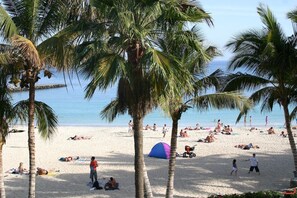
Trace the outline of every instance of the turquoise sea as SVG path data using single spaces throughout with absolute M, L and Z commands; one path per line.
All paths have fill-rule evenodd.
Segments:
M 74 125 L 97 126 L 127 126 L 129 121 L 131 118 L 128 114 L 117 117 L 111 124 L 107 120 L 100 118 L 100 112 L 116 95 L 116 87 L 112 87 L 104 92 L 98 91 L 94 94 L 93 98 L 89 100 L 84 99 L 84 89 L 88 81 L 72 77 L 71 84 L 67 76 L 66 77 L 67 88 L 60 88 L 41 90 L 36 90 L 36 100 L 43 101 L 53 108 L 56 114 L 58 115 L 59 125 Z M 183 114 L 179 124 L 181 127 L 194 126 L 198 123 L 202 126 L 207 127 L 213 127 L 218 119 L 221 119 L 222 123 L 234 126 L 239 112 L 236 110 L 221 110 L 211 109 L 205 112 L 200 112 L 195 109 L 190 109 Z M 278 106 L 275 106 L 273 112 L 267 112 L 261 113 L 259 108 L 254 108 L 247 117 L 247 126 L 256 126 L 265 125 L 265 119 L 268 115 L 268 125 L 281 127 L 284 123 L 284 118 L 282 109 Z M 152 126 L 155 122 L 159 127 L 166 123 L 169 126 L 171 126 L 171 119 L 165 116 L 159 108 L 147 115 L 144 121 L 144 125 L 148 124 Z M 65 83 L 63 74 L 55 73 L 51 79 L 42 78 L 37 84 L 46 84 Z M 209 64 L 209 72 L 213 71 L 218 68 L 226 69 L 227 61 L 214 61 Z M 14 102 L 28 98 L 28 91 L 13 93 L 13 98 Z M 243 119 L 235 126 L 243 126 Z M 250 115 L 252 119 L 250 124 Z

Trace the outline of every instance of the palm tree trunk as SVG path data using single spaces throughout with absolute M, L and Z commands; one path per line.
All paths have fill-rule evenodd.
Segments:
M 145 198 L 153 198 L 153 195 L 149 179 L 146 168 L 145 163 L 144 164 L 144 184 L 145 194 Z
M 288 105 L 283 105 L 285 120 L 286 127 L 288 135 L 289 141 L 291 148 L 292 153 L 293 155 L 295 171 L 297 174 L 297 153 L 296 146 L 293 134 L 291 128 L 291 123 L 288 107 Z
M 4 181 L 3 166 L 3 147 L 4 143 L 3 138 L 0 142 L 0 186 L 1 184 L 0 188 L 1 186 L 0 194 L 1 192 L 0 196 L 1 198 L 5 198 L 6 197 L 5 190 Z
M 178 123 L 178 119 L 174 119 L 173 117 L 172 131 L 171 135 L 170 156 L 168 172 L 168 177 L 166 193 L 166 198 L 171 198 L 173 197 L 174 183 L 174 178 L 176 159 L 177 140 Z
M 35 97 L 35 82 L 30 82 L 29 87 L 29 100 L 28 127 L 28 137 L 29 157 L 30 168 L 29 183 L 29 192 L 28 197 L 31 198 L 35 198 L 35 193 L 36 173 L 35 154 L 35 138 L 34 123 Z
M 143 123 L 143 118 L 139 116 L 133 116 L 134 130 L 134 142 L 135 156 L 134 160 L 135 172 L 135 197 L 139 198 L 143 198 L 144 196 L 144 165 L 143 146 L 143 131 L 142 127 Z

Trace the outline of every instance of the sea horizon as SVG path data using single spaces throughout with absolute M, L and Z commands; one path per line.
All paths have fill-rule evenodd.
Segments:
M 67 87 L 46 89 L 42 90 L 36 90 L 36 100 L 44 102 L 53 108 L 58 117 L 58 122 L 60 126 L 92 126 L 117 127 L 128 126 L 128 122 L 132 119 L 130 115 L 127 114 L 118 116 L 111 124 L 106 119 L 102 119 L 99 112 L 111 101 L 116 97 L 116 85 L 104 91 L 96 91 L 94 95 L 91 99 L 85 99 L 84 89 L 88 82 L 81 78 L 74 78 L 70 81 L 66 76 L 66 81 Z M 179 123 L 179 127 L 195 127 L 198 122 L 200 126 L 207 127 L 214 127 L 219 118 L 223 124 L 240 127 L 244 127 L 244 122 L 243 117 L 237 125 L 235 122 L 239 112 L 238 110 L 232 110 L 224 109 L 220 110 L 214 109 L 210 109 L 207 111 L 199 111 L 191 107 L 187 112 L 183 113 Z M 275 106 L 273 112 L 260 112 L 260 107 L 253 108 L 247 116 L 246 121 L 246 127 L 257 127 L 266 125 L 266 116 L 268 116 L 268 126 L 283 127 L 284 123 L 284 118 L 282 109 L 278 106 Z M 147 115 L 144 119 L 143 125 L 153 125 L 155 122 L 159 128 L 165 124 L 170 127 L 172 123 L 171 118 L 165 116 L 161 109 L 157 108 Z M 51 79 L 42 78 L 36 85 L 55 84 L 62 84 L 66 82 L 62 73 L 54 73 Z M 228 61 L 214 61 L 209 64 L 209 72 L 213 71 L 219 68 L 225 70 Z M 12 93 L 14 103 L 28 98 L 28 92 L 26 91 Z

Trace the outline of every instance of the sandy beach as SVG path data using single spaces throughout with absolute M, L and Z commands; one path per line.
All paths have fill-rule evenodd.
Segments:
M 283 129 L 276 129 L 277 135 L 268 135 L 266 130 L 269 127 L 264 127 L 250 133 L 249 128 L 233 128 L 233 135 L 218 134 L 214 143 L 197 142 L 198 139 L 205 138 L 210 130 L 188 130 L 189 138 L 178 138 L 178 153 L 183 153 L 185 145 L 197 145 L 195 151 L 197 158 L 177 158 L 175 177 L 175 197 L 183 198 L 188 197 L 205 197 L 215 194 L 222 194 L 241 193 L 250 191 L 273 190 L 279 190 L 288 187 L 290 179 L 293 175 L 293 159 L 290 148 L 288 138 L 283 138 L 278 135 Z M 133 137 L 128 132 L 128 127 L 59 127 L 57 132 L 51 140 L 46 141 L 42 140 L 36 131 L 36 166 L 55 171 L 45 176 L 36 176 L 36 197 L 83 197 L 87 198 L 100 197 L 134 197 L 134 161 L 133 157 L 134 151 Z M 157 131 L 144 130 L 144 153 L 146 165 L 153 191 L 154 197 L 164 197 L 166 191 L 168 160 L 147 157 L 154 145 L 159 142 L 170 143 L 170 131 L 164 139 L 160 126 Z M 11 133 L 8 137 L 3 149 L 4 171 L 17 167 L 21 161 L 27 169 L 29 165 L 26 125 L 17 128 L 26 130 L 21 133 Z M 91 156 L 95 156 L 99 163 L 98 173 L 99 181 L 102 185 L 112 176 L 119 182 L 120 190 L 109 191 L 101 190 L 90 190 L 89 184 L 89 165 Z M 5 184 L 7 197 L 27 197 L 29 175 L 22 175 L 5 173 Z M 248 174 L 250 164 L 248 160 L 254 152 L 258 157 L 261 175 L 254 173 Z M 242 150 L 233 146 L 240 144 L 250 144 L 259 145 L 259 149 Z M 92 136 L 90 140 L 66 140 L 71 136 L 75 135 Z M 230 175 L 233 159 L 237 159 L 238 176 Z M 68 162 L 60 162 L 59 158 L 68 156 L 79 156 L 79 160 Z

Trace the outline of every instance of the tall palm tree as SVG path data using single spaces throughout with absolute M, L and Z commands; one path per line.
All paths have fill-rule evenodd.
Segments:
M 80 64 L 85 75 L 91 80 L 86 89 L 86 98 L 92 97 L 96 88 L 104 89 L 118 82 L 118 91 L 117 100 L 109 104 L 118 110 L 110 114 L 116 116 L 119 111 L 123 112 L 127 111 L 132 116 L 134 124 L 135 176 L 135 197 L 144 197 L 144 178 L 143 135 L 142 131 L 143 119 L 147 113 L 151 111 L 156 105 L 159 96 L 166 94 L 164 87 L 168 86 L 174 89 L 174 85 L 168 84 L 168 79 L 175 79 L 175 83 L 188 84 L 190 76 L 189 72 L 179 65 L 175 59 L 162 52 L 156 47 L 155 42 L 158 38 L 162 37 L 167 30 L 177 21 L 190 22 L 196 22 L 209 19 L 208 13 L 203 12 L 197 5 L 192 5 L 187 1 L 172 0 L 168 1 L 148 1 L 124 0 L 104 1 L 94 0 L 92 5 L 98 9 L 105 20 L 95 21 L 86 26 L 90 34 L 85 37 L 90 38 L 78 48 Z
M 296 113 L 296 107 L 290 114 L 289 105 L 296 105 L 297 89 L 296 88 L 297 56 L 297 38 L 295 34 L 289 37 L 285 36 L 279 24 L 268 7 L 266 9 L 262 4 L 258 8 L 258 13 L 263 23 L 264 28 L 260 30 L 249 30 L 237 36 L 227 44 L 228 48 L 232 49 L 234 55 L 231 59 L 229 69 L 235 70 L 240 68 L 244 69 L 248 72 L 246 73 L 239 72 L 230 76 L 224 90 L 245 89 L 254 91 L 250 96 L 250 98 L 254 103 L 256 105 L 261 103 L 261 110 L 272 111 L 275 104 L 277 104 L 281 106 L 284 112 L 285 124 L 294 160 L 295 171 L 297 171 L 297 154 L 295 142 L 291 128 L 291 119 Z M 239 118 L 246 112 L 247 111 L 240 113 Z
M 21 101 L 14 105 L 11 104 L 12 99 L 10 96 L 9 90 L 7 86 L 9 82 L 7 82 L 12 70 L 12 60 L 6 61 L 9 59 L 9 55 L 7 54 L 0 54 L 1 58 L 0 59 L 1 63 L 0 70 L 0 176 L 0 197 L 6 197 L 5 193 L 3 171 L 3 167 L 2 152 L 3 146 L 6 142 L 6 138 L 9 132 L 8 123 L 14 120 L 20 120 L 22 123 L 28 119 L 27 115 L 29 105 L 28 104 L 28 100 L 24 101 Z M 42 137 L 46 139 L 51 137 L 57 124 L 57 117 L 51 108 L 45 104 L 41 102 L 35 101 L 36 114 L 39 132 L 40 132 Z M 13 77 L 11 77 L 12 81 L 13 81 Z
M 180 61 L 183 66 L 189 70 L 193 77 L 191 83 L 186 86 L 178 87 L 178 92 L 168 92 L 173 95 L 168 99 L 164 99 L 161 103 L 163 110 L 169 114 L 172 120 L 172 125 L 171 144 L 167 186 L 166 197 L 173 197 L 174 181 L 174 177 L 176 158 L 178 123 L 183 113 L 187 111 L 190 108 L 194 107 L 201 111 L 206 110 L 211 107 L 214 108 L 236 108 L 241 109 L 243 106 L 248 104 L 245 99 L 240 94 L 223 92 L 221 93 L 217 93 L 205 94 L 209 89 L 214 88 L 218 89 L 220 84 L 220 80 L 222 73 L 219 69 L 208 76 L 205 75 L 206 64 L 215 56 L 219 54 L 215 47 L 207 47 L 203 46 L 204 41 L 202 35 L 199 34 L 199 30 L 195 26 L 191 29 L 185 29 L 184 25 L 180 24 L 163 38 L 158 40 L 159 48 L 165 52 L 171 54 Z M 186 43 L 190 45 L 185 45 Z
M 34 129 L 35 99 L 35 84 L 39 78 L 40 71 L 45 69 L 47 66 L 55 64 L 55 66 L 63 67 L 66 63 L 63 57 L 66 52 L 62 51 L 61 48 L 53 55 L 52 44 L 49 49 L 47 45 L 51 44 L 57 40 L 54 34 L 64 27 L 71 7 L 69 7 L 71 1 L 53 0 L 25 0 L 21 1 L 15 0 L 2 0 L 2 4 L 0 6 L 0 33 L 6 41 L 11 43 L 15 47 L 14 52 L 15 58 L 19 60 L 20 65 L 13 65 L 20 70 L 19 78 L 21 87 L 29 87 L 28 136 L 28 142 L 30 162 L 29 189 L 28 197 L 35 197 L 35 171 L 36 167 L 35 162 L 35 136 Z M 50 72 L 46 69 L 44 75 L 50 77 Z M 59 52 L 59 56 L 55 55 Z

